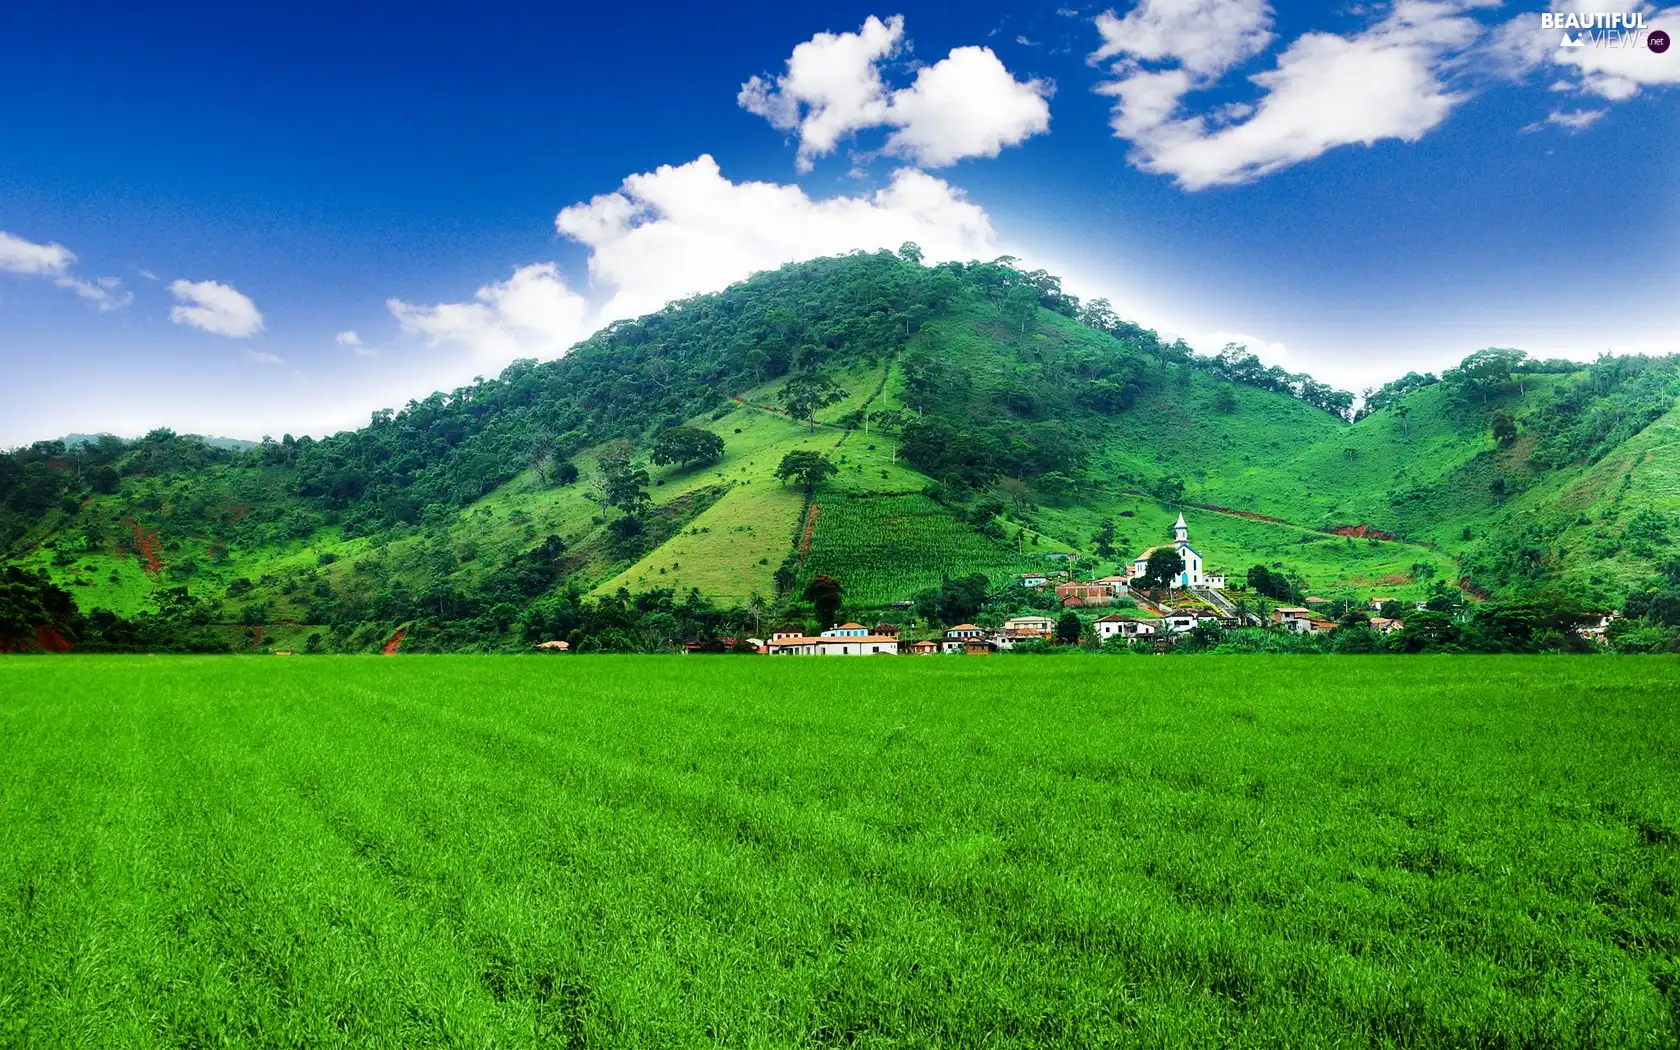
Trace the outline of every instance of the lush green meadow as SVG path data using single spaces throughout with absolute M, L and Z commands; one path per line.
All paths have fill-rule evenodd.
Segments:
M 1673 1047 L 1680 1036 L 1680 757 L 1679 662 L 1664 658 L 951 658 L 845 661 L 708 658 L 62 658 L 0 659 L 0 1046 L 1144 1046 Z

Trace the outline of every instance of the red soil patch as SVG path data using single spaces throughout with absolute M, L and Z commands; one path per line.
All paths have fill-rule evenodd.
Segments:
M 160 574 L 162 566 L 158 556 L 161 549 L 161 544 L 155 531 L 143 529 L 136 521 L 130 519 L 126 523 L 131 530 L 139 547 L 139 556 L 145 569 L 154 576 Z
M 57 653 L 63 653 L 71 650 L 72 644 L 66 637 L 54 628 L 48 625 L 40 625 L 35 628 L 36 642 L 43 651 Z
M 256 625 L 253 629 L 252 648 L 260 648 L 262 644 L 264 633 L 264 625 Z
M 1291 523 L 1275 518 L 1252 512 L 1238 510 L 1222 506 L 1209 504 L 1191 504 L 1191 506 L 1221 514 L 1281 525 L 1290 525 Z
M 398 653 L 400 645 L 405 637 L 406 632 L 402 630 L 398 630 L 385 644 L 382 649 L 382 655 L 394 655 Z
M 1324 530 L 1329 534 L 1359 538 L 1371 538 L 1387 541 L 1395 541 L 1396 537 L 1379 529 L 1367 523 L 1363 523 L 1356 525 L 1342 525 L 1330 527 Z
M 820 513 L 818 504 L 813 503 L 810 508 L 801 538 L 800 547 L 799 567 L 802 568 L 804 560 L 808 556 L 815 524 Z

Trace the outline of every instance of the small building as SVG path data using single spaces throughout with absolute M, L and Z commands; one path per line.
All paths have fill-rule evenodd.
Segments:
M 936 655 L 940 650 L 939 642 L 931 639 L 924 639 L 911 642 L 904 648 L 906 652 L 913 655 Z
M 1217 616 L 1194 611 L 1175 610 L 1162 618 L 1159 623 L 1167 632 L 1175 634 L 1189 633 L 1202 623 L 1218 624 Z
M 984 637 L 986 633 L 985 629 L 973 624 L 959 624 L 945 631 L 945 638 L 962 639 L 978 639 Z
M 1099 641 L 1105 641 L 1116 636 L 1128 640 L 1136 638 L 1153 636 L 1158 632 L 1156 622 L 1114 614 L 1110 614 L 1097 619 L 1094 625 Z
M 1017 616 L 1004 621 L 1002 626 L 1004 631 L 1020 636 L 1034 634 L 1041 636 L 1048 636 L 1054 633 L 1056 625 L 1055 619 L 1047 616 Z
M 769 655 L 895 655 L 899 652 L 898 638 L 873 635 L 865 634 L 830 635 L 826 633 L 815 637 L 776 632 L 767 646 Z
M 826 638 L 835 637 L 862 637 L 870 635 L 870 629 L 860 624 L 852 622 L 844 624 L 822 631 L 821 636 Z
M 1380 612 L 1383 606 L 1396 599 L 1382 597 L 1373 597 L 1369 599 L 1368 606 L 1369 610 L 1374 613 Z
M 1098 581 L 1072 581 L 1056 585 L 1055 593 L 1065 606 L 1069 605 L 1070 599 L 1076 599 L 1084 606 L 1111 604 L 1116 596 L 1115 590 L 1108 584 Z
M 1227 585 L 1227 581 L 1226 576 L 1222 573 L 1204 573 L 1203 581 L 1203 585 L 1209 589 L 1222 590 L 1226 589 Z
M 563 640 L 549 640 L 537 644 L 535 648 L 539 650 L 554 652 L 567 652 L 570 648 L 569 643 Z
M 994 653 L 997 648 L 993 642 L 985 639 L 970 639 L 963 643 L 963 653 L 967 655 L 988 655 Z
M 1042 588 L 1050 582 L 1048 576 L 1041 573 L 1030 572 L 1020 574 L 1017 578 L 1020 585 L 1029 588 Z
M 1403 620 L 1374 616 L 1369 619 L 1369 628 L 1380 635 L 1390 635 L 1404 628 Z
M 1130 589 L 1130 583 L 1127 577 L 1123 575 L 1111 575 L 1092 581 L 1097 584 L 1106 586 L 1114 597 L 1124 597 Z
M 1320 597 L 1315 596 L 1307 597 L 1304 601 L 1305 605 L 1312 609 L 1316 609 L 1331 604 L 1331 600 Z
M 881 636 L 898 637 L 901 633 L 900 628 L 896 625 L 885 623 L 878 623 L 872 629 L 870 633 Z
M 1299 634 L 1311 633 L 1312 613 L 1310 609 L 1302 607 L 1279 607 L 1273 610 L 1273 622 L 1291 632 Z

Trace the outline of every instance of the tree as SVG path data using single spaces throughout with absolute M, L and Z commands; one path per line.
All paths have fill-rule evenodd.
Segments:
M 559 465 L 555 472 L 555 483 L 563 486 L 575 483 L 579 477 L 579 471 L 575 464 L 568 461 Z
M 1104 518 L 1093 539 L 1095 553 L 1099 556 L 1106 558 L 1113 557 L 1115 553 L 1114 545 L 1116 536 L 1115 522 L 1110 518 Z
M 1019 328 L 1023 337 L 1035 318 L 1039 304 L 1039 295 L 1030 285 L 1020 284 L 1012 288 L 1005 294 L 1001 306 L 1001 311 L 1004 317 Z
M 656 440 L 650 457 L 656 465 L 714 463 L 722 457 L 725 447 L 722 438 L 712 432 L 699 428 L 687 426 L 676 426 L 663 431 Z
M 549 469 L 556 446 L 554 437 L 544 434 L 540 434 L 530 440 L 527 450 L 527 465 L 536 472 L 544 486 L 549 483 Z
M 914 242 L 906 241 L 899 247 L 898 254 L 901 259 L 914 264 L 920 264 L 924 256 L 922 248 Z
M 953 579 L 944 580 L 938 594 L 938 615 L 943 622 L 954 625 L 972 620 L 979 614 L 986 600 L 988 587 L 987 576 L 976 573 Z
M 1516 423 L 1512 413 L 1505 409 L 1496 409 L 1490 415 L 1489 419 L 1492 435 L 1499 447 L 1509 447 L 1516 439 L 1518 435 Z
M 798 450 L 786 453 L 774 473 L 777 478 L 786 481 L 797 479 L 808 494 L 839 470 L 835 464 L 822 454 L 806 450 Z
M 816 412 L 846 398 L 846 391 L 826 376 L 815 372 L 797 374 L 786 383 L 779 394 L 779 398 L 788 414 L 808 421 L 810 428 L 814 432 Z
M 1083 623 L 1077 615 L 1071 611 L 1067 611 L 1060 616 L 1056 625 L 1056 635 L 1057 641 L 1063 644 L 1077 644 L 1081 639 L 1084 627 Z
M 1151 549 L 1147 558 L 1145 571 L 1139 578 L 1140 584 L 1146 589 L 1167 588 L 1183 570 L 1183 558 L 1175 546 L 1165 545 Z
M 601 497 L 604 504 L 616 507 L 629 517 L 638 517 L 652 505 L 647 490 L 650 480 L 647 470 L 629 460 L 602 460 L 600 468 L 600 485 Z
M 1237 411 L 1238 403 L 1233 387 L 1227 385 L 1221 387 L 1215 399 L 1215 409 L 1223 415 L 1231 415 Z
M 808 584 L 803 593 L 804 600 L 811 602 L 823 627 L 827 628 L 833 625 L 843 601 L 843 587 L 839 581 L 824 575 L 820 575 L 813 578 Z

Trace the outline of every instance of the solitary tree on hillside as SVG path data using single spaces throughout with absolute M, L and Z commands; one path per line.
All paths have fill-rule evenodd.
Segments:
M 817 411 L 843 400 L 846 395 L 845 390 L 821 373 L 812 372 L 796 375 L 785 384 L 779 396 L 786 411 L 794 417 L 807 420 L 812 432 L 815 425 L 814 415 Z
M 813 577 L 802 594 L 805 600 L 811 602 L 823 627 L 827 628 L 833 625 L 843 601 L 843 587 L 839 581 L 824 575 Z
M 544 434 L 540 434 L 532 438 L 527 450 L 527 463 L 539 476 L 542 483 L 546 486 L 549 482 L 549 470 L 556 445 L 554 437 Z
M 820 453 L 804 450 L 798 450 L 786 453 L 775 471 L 775 476 L 785 482 L 797 479 L 808 494 L 839 469 L 833 463 Z
M 1496 443 L 1501 447 L 1508 447 L 1517 439 L 1517 425 L 1511 412 L 1505 409 L 1497 409 L 1490 414 L 1490 427 Z
M 657 438 L 651 453 L 651 460 L 658 465 L 714 463 L 723 456 L 724 443 L 721 437 L 707 430 L 686 426 L 676 426 L 663 431 Z

